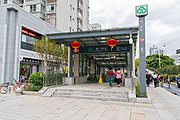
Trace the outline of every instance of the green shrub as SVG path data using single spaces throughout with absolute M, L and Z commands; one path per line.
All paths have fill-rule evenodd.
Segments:
M 39 86 L 29 85 L 30 86 L 25 86 L 24 89 L 24 91 L 39 91 L 42 87 L 43 86 Z
M 62 82 L 62 78 L 66 76 L 62 73 L 58 72 L 56 73 L 52 72 L 48 72 L 47 75 L 45 82 L 45 86 L 56 85 L 63 83 Z
M 136 91 L 136 96 L 138 97 L 140 94 L 140 85 L 138 81 L 136 87 L 135 85 Z
M 136 90 L 136 97 L 142 97 L 147 98 L 147 94 L 145 93 L 141 93 L 140 90 L 140 84 L 137 80 L 137 85 L 135 86 Z
M 44 73 L 40 72 L 36 72 L 36 73 L 30 75 L 29 79 L 29 83 L 34 86 L 41 86 L 42 88 L 43 84 L 43 79 Z
M 168 75 L 166 74 L 162 75 L 164 76 L 164 80 L 167 80 L 168 79 Z
M 31 85 L 30 87 L 30 91 L 38 91 L 43 87 L 41 86 L 37 86 Z
M 171 82 L 174 82 L 176 78 L 176 76 L 174 75 L 169 75 L 170 77 Z
M 96 75 L 92 74 L 90 74 L 88 78 L 89 79 L 91 83 L 98 83 L 98 79 Z

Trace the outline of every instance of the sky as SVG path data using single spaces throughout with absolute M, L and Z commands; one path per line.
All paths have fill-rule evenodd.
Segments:
M 102 29 L 117 28 L 125 27 L 138 26 L 139 22 L 139 20 L 135 15 L 135 6 L 141 5 L 148 4 L 148 16 L 146 16 L 146 24 L 145 22 L 146 30 L 146 55 L 150 54 L 149 53 L 149 48 L 153 46 L 153 45 L 156 46 L 161 49 L 165 50 L 166 55 L 170 55 L 175 54 L 176 50 L 180 48 L 180 12 L 179 14 L 180 8 L 180 0 L 89 0 L 90 11 L 90 24 L 93 23 L 99 23 L 102 27 Z

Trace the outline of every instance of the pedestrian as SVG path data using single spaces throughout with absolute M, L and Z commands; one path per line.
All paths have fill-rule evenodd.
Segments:
M 169 74 L 167 80 L 168 86 L 170 89 L 171 80 Z
M 162 74 L 159 76 L 160 86 L 163 87 L 163 84 L 164 78 Z
M 116 72 L 115 77 L 117 82 L 117 86 L 120 87 L 120 85 L 122 82 L 122 73 L 119 68 L 118 68 Z
M 154 72 L 153 74 L 154 86 L 155 87 L 157 87 L 157 76 Z
M 109 78 L 109 86 L 112 87 L 112 81 L 114 74 L 113 70 L 111 69 L 113 68 L 109 68 L 108 74 Z
M 151 74 L 149 74 L 148 70 L 146 73 L 146 83 L 148 88 L 149 86 L 150 81 L 151 77 Z

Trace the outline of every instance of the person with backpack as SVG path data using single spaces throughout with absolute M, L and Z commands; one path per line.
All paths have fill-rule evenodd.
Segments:
M 146 73 L 146 82 L 148 88 L 149 86 L 151 77 L 151 73 L 150 75 L 148 71 Z
M 156 73 L 153 73 L 154 86 L 155 87 L 159 87 L 157 85 L 158 81 L 158 77 Z
M 109 78 L 109 86 L 112 87 L 112 81 L 114 74 L 113 70 L 111 69 L 113 68 L 109 68 L 108 74 Z
M 117 84 L 119 88 L 120 86 L 120 85 L 122 82 L 122 73 L 119 68 L 118 68 L 116 72 L 115 79 L 116 77 Z

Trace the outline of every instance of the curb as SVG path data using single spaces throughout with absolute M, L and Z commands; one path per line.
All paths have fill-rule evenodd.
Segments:
M 151 104 L 152 104 L 152 99 L 149 95 L 148 93 L 147 96 L 149 98 L 137 98 L 136 96 L 136 103 Z
M 27 91 L 23 91 L 23 95 L 31 95 L 35 96 L 39 96 L 42 95 L 37 92 Z

